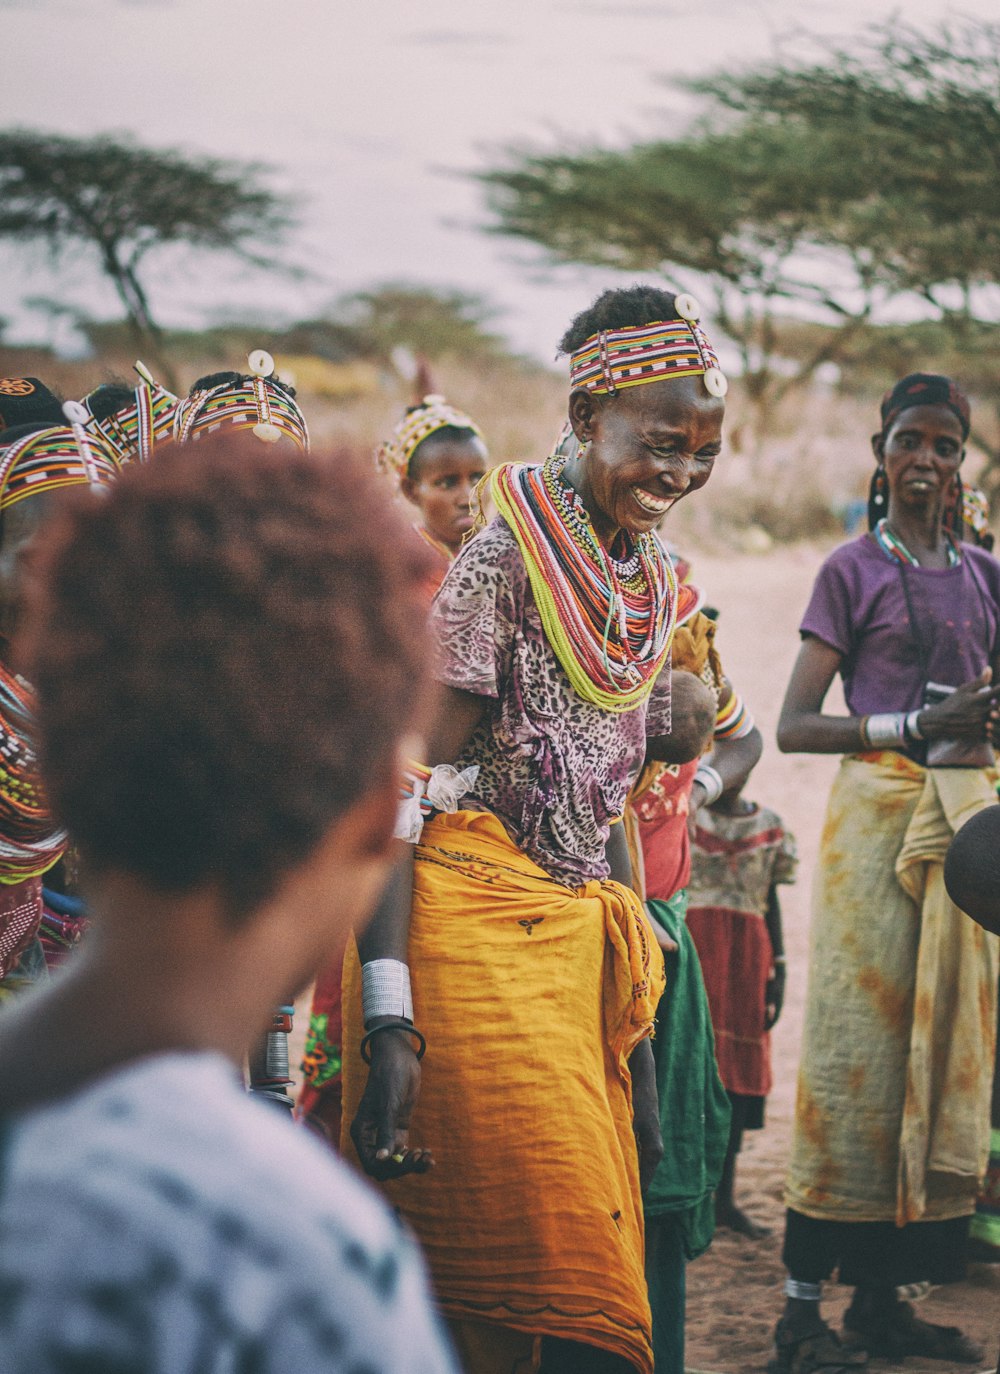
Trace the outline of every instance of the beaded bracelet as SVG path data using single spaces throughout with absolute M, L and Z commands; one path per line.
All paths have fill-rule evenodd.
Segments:
M 417 1043 L 417 1047 L 415 1051 L 418 1062 L 425 1056 L 427 1045 L 426 1038 L 416 1027 L 407 1021 L 401 1019 L 394 1021 L 387 1021 L 369 1030 L 361 1041 L 360 1050 L 361 1056 L 365 1063 L 370 1065 L 372 1061 L 370 1045 L 373 1039 L 384 1031 L 402 1031 L 413 1037 Z

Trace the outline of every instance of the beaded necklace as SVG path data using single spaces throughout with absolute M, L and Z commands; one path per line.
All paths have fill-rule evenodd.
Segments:
M 489 489 L 500 514 L 512 530 L 525 562 L 546 636 L 577 695 L 604 710 L 616 713 L 634 709 L 647 699 L 668 655 L 676 622 L 677 585 L 671 562 L 653 533 L 632 538 L 623 532 L 624 557 L 615 557 L 603 549 L 580 497 L 562 476 L 565 458 L 553 456 L 543 466 L 505 465 L 488 474 Z
M 887 557 L 900 564 L 919 567 L 919 562 L 900 539 L 889 528 L 887 520 L 884 516 L 877 523 L 873 532 L 877 542 Z M 961 557 L 950 534 L 947 538 L 947 565 L 949 569 L 958 565 Z
M 37 760 L 31 736 L 33 730 L 32 695 L 27 683 L 0 667 L 0 884 L 15 884 L 43 874 L 57 861 L 65 849 L 66 835 L 55 823 L 49 811 L 39 777 Z
M 455 555 L 444 543 L 435 537 L 421 523 L 414 523 L 413 528 L 417 535 L 427 544 L 443 557 L 449 565 L 454 561 Z

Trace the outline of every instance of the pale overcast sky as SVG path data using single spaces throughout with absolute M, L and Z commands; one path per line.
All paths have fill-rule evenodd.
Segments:
M 479 190 L 456 174 L 485 164 L 492 148 L 529 141 L 550 147 L 561 136 L 613 142 L 664 132 L 685 115 L 684 101 L 658 78 L 734 68 L 767 56 L 796 29 L 848 38 L 867 23 L 903 12 L 908 23 L 931 26 L 959 14 L 995 19 L 998 0 L 912 0 L 905 6 L 880 0 L 713 0 L 698 4 L 659 0 L 387 0 L 0 0 L 0 29 L 6 61 L 0 91 L 0 127 L 16 124 L 78 135 L 125 130 L 147 144 L 263 161 L 275 168 L 275 183 L 301 197 L 301 227 L 290 242 L 288 255 L 315 275 L 297 282 L 272 279 L 219 259 L 191 267 L 151 260 L 147 274 L 155 309 L 167 323 L 195 324 L 217 315 L 294 316 L 317 312 L 337 293 L 396 277 L 480 291 L 505 311 L 499 325 L 519 347 L 550 359 L 566 321 L 607 280 L 606 274 L 565 270 L 545 279 L 529 267 L 530 251 L 475 231 L 485 218 Z M 54 295 L 111 316 L 116 308 L 85 258 L 57 275 L 4 251 L 0 261 L 0 311 L 23 331 L 33 323 L 17 303 L 31 293 Z

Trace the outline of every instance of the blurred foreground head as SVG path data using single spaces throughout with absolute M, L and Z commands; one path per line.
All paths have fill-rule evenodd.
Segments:
M 955 835 L 947 852 L 944 873 L 945 886 L 952 901 L 986 930 L 1000 935 L 1000 804 L 987 808 L 973 816 Z
M 38 690 L 43 772 L 53 808 L 72 833 L 92 874 L 125 873 L 168 895 L 212 889 L 235 921 L 266 902 L 359 802 L 386 795 L 370 837 L 371 854 L 385 854 L 394 818 L 397 769 L 402 737 L 420 729 L 426 693 L 425 610 L 421 595 L 430 556 L 381 493 L 367 457 L 344 451 L 310 455 L 268 447 L 247 435 L 172 449 L 148 467 L 132 466 L 102 498 L 88 497 L 58 515 L 50 531 L 30 599 L 19 660 Z

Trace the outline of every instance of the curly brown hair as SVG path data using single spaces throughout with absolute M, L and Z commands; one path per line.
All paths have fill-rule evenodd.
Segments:
M 283 875 L 309 854 L 340 815 L 369 788 L 389 779 L 400 737 L 423 722 L 429 658 L 422 587 L 429 573 L 429 555 L 382 493 L 367 458 L 345 450 L 322 455 L 273 452 L 252 439 L 229 436 L 170 451 L 153 464 L 129 469 L 103 499 L 91 497 L 72 503 L 51 527 L 34 586 L 19 657 L 38 691 L 42 765 L 51 803 L 93 869 L 131 871 L 162 891 L 182 892 L 217 882 L 234 916 L 250 912 L 274 892 Z

